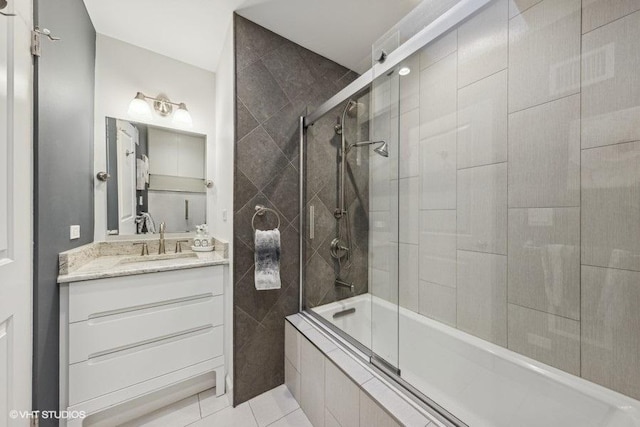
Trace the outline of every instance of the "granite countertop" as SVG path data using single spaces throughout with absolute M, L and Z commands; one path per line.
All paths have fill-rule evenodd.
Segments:
M 144 240 L 149 244 L 149 256 L 140 256 L 140 247 L 132 244 L 142 240 L 103 242 L 97 242 L 82 246 L 60 254 L 58 283 L 64 283 L 157 272 L 228 264 L 228 244 L 219 240 L 215 241 L 215 250 L 210 252 L 195 252 L 185 249 L 179 254 L 174 254 L 175 240 L 166 239 L 167 254 L 157 255 L 157 240 L 151 241 Z M 190 242 L 183 245 L 184 249 L 190 247 Z

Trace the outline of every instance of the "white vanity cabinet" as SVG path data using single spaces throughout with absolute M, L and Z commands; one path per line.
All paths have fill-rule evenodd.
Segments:
M 62 410 L 83 411 L 89 415 L 206 374 L 217 379 L 207 387 L 217 386 L 217 395 L 224 394 L 223 318 L 223 295 L 224 267 L 219 265 L 65 283 L 60 285 L 60 397 Z

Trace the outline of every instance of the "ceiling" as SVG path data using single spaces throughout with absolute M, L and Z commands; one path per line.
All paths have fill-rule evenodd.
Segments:
M 84 0 L 88 11 L 97 32 L 210 71 L 215 71 L 231 20 L 233 11 L 303 46 L 356 71 L 366 70 L 372 43 L 418 4 L 422 0 L 133 0 Z

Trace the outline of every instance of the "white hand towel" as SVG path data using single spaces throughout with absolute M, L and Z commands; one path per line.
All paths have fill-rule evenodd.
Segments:
M 257 290 L 281 289 L 281 284 L 279 268 L 280 252 L 280 234 L 278 229 L 272 230 L 256 230 L 254 239 L 255 243 L 255 250 L 254 254 L 255 266 L 255 286 Z

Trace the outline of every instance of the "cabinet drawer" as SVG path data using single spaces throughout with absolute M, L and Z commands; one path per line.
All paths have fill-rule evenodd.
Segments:
M 192 298 L 216 295 L 221 295 L 223 291 L 223 266 L 213 266 L 127 276 L 93 280 L 82 282 L 72 283 L 69 287 L 69 322 L 72 323 L 115 314 L 119 312 L 144 308 L 150 306 Z
M 130 347 L 143 344 L 147 341 L 170 337 L 192 331 L 223 324 L 223 307 L 222 296 L 208 296 L 184 301 L 156 306 L 149 308 L 95 318 L 85 321 L 69 324 L 69 364 L 77 363 Z
M 152 343 L 71 365 L 69 369 L 69 406 L 148 380 L 223 355 L 223 326 L 217 326 L 212 328 Z

